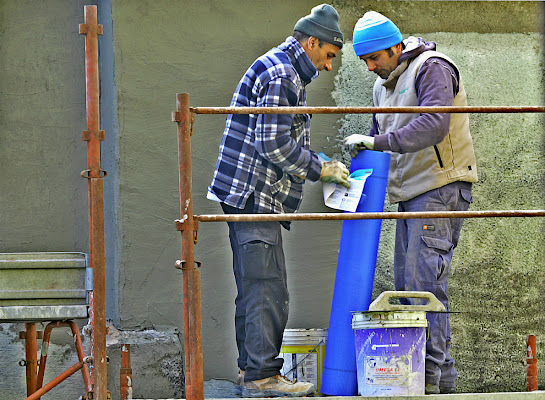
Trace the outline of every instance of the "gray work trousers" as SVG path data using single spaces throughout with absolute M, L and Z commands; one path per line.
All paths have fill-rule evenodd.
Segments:
M 433 293 L 445 306 L 448 312 L 448 279 L 453 252 L 458 243 L 463 220 L 459 218 L 427 218 L 423 219 L 397 219 L 394 264 L 395 284 L 396 290 L 425 291 Z M 426 346 L 426 383 L 448 387 L 455 387 L 456 372 L 454 362 L 449 353 L 451 337 L 449 318 L 449 313 L 426 313 L 429 324 Z M 399 212 L 440 211 L 467 211 L 472 200 L 470 182 L 454 182 L 443 187 L 429 191 L 410 200 L 399 203 Z M 418 304 L 418 300 L 401 299 L 403 304 Z
M 245 372 L 245 381 L 262 379 L 279 374 L 283 364 L 283 359 L 278 357 L 282 343 L 283 334 L 288 319 L 289 301 L 285 261 L 282 245 L 281 226 L 280 222 L 229 222 L 229 234 L 233 256 L 233 268 L 238 292 L 235 301 L 235 327 L 238 352 L 238 367 Z

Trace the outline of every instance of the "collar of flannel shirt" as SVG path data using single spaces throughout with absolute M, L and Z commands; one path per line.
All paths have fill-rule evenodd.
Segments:
M 306 85 L 318 76 L 319 72 L 314 65 L 299 42 L 292 36 L 290 36 L 280 45 L 277 47 L 292 58 L 294 67 L 298 73 L 301 79 Z

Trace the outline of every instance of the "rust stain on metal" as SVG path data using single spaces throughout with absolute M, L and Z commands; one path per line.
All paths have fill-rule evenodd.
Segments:
M 438 106 L 391 107 L 331 107 L 320 106 L 316 107 L 196 107 L 189 109 L 196 114 L 306 114 L 358 114 L 381 113 L 484 113 L 541 113 L 545 112 L 545 106 Z
M 27 396 L 31 395 L 36 391 L 37 385 L 37 335 L 36 328 L 37 324 L 34 322 L 25 323 L 26 332 L 25 337 L 25 344 L 26 364 L 25 362 L 26 370 Z
M 120 399 L 123 400 L 132 399 L 132 373 L 130 357 L 130 344 L 123 344 L 121 347 L 121 355 L 120 378 Z
M 229 222 L 252 221 L 293 221 L 316 220 L 346 220 L 369 219 L 412 219 L 435 218 L 479 218 L 502 217 L 545 217 L 545 210 L 484 210 L 482 211 L 456 211 L 434 212 L 380 212 L 358 213 L 306 213 L 284 214 L 221 214 L 197 215 L 193 217 L 200 222 Z M 184 220 L 174 220 L 178 230 L 183 229 Z
M 202 327 L 200 271 L 195 269 L 194 246 L 197 239 L 195 219 L 193 214 L 192 201 L 191 140 L 191 125 L 194 120 L 194 114 L 190 113 L 189 102 L 189 97 L 187 93 L 177 94 L 176 101 L 177 109 L 172 119 L 178 123 L 178 150 L 179 172 L 180 207 L 182 242 L 183 299 L 184 315 L 185 377 L 186 400 L 204 400 L 203 381 Z M 178 269 L 181 263 L 177 263 Z
M 536 335 L 528 335 L 527 340 L 527 391 L 534 391 L 538 390 L 537 369 L 537 356 Z
M 82 176 L 88 179 L 89 215 L 89 257 L 90 265 L 93 270 L 93 290 L 90 295 L 91 352 L 95 361 L 92 369 L 91 382 L 88 386 L 93 390 L 93 399 L 98 400 L 107 400 L 106 342 L 105 271 L 104 238 L 104 197 L 103 178 L 107 175 L 100 167 L 100 143 L 105 137 L 104 131 L 100 131 L 99 80 L 98 51 L 98 35 L 103 34 L 103 27 L 97 22 L 97 6 L 84 6 L 84 13 L 85 23 L 79 25 L 79 34 L 85 34 L 85 60 L 86 94 L 87 130 L 82 132 L 82 139 L 87 142 L 87 170 L 82 172 Z

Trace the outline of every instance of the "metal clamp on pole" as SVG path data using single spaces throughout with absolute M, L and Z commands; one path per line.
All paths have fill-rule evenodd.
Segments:
M 92 170 L 88 169 L 80 172 L 80 176 L 87 179 L 91 179 L 91 171 Z M 99 178 L 103 178 L 107 176 L 107 171 L 100 169 L 99 170 L 100 176 L 97 177 Z
M 177 260 L 175 264 L 175 268 L 178 269 L 184 270 L 188 270 L 187 263 L 185 260 Z M 198 269 L 201 267 L 202 263 L 198 261 L 194 261 L 194 264 L 197 266 L 192 269 Z
M 198 217 L 194 216 L 193 219 L 193 243 L 196 244 L 198 243 L 198 223 L 199 225 Z M 185 226 L 184 225 L 187 218 L 183 218 L 185 219 L 179 219 L 175 220 L 176 228 L 177 230 L 181 232 L 185 230 Z
M 176 111 L 171 113 L 171 118 L 172 122 L 176 122 L 178 123 L 182 122 L 182 113 L 178 111 Z M 193 133 L 193 124 L 195 121 L 195 113 L 191 111 L 190 116 L 190 127 L 189 132 L 191 137 Z
M 103 130 L 95 131 L 97 130 L 86 130 L 81 132 L 82 136 L 82 141 L 89 141 L 93 138 L 98 140 L 101 141 L 105 140 L 105 131 Z

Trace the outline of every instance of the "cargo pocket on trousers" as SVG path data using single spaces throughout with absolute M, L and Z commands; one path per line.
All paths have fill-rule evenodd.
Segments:
M 424 245 L 422 247 L 418 258 L 420 262 L 418 266 L 418 280 L 426 286 L 431 285 L 437 285 L 442 283 L 442 281 L 448 273 L 449 267 L 449 263 L 447 256 L 451 251 L 454 245 L 448 240 L 427 236 L 421 236 Z
M 470 205 L 473 201 L 471 190 L 465 189 L 461 189 L 460 192 L 462 197 L 468 204 L 466 210 L 469 208 L 469 203 Z
M 250 280 L 275 279 L 281 279 L 282 275 L 276 261 L 276 246 L 278 245 L 280 232 L 274 229 L 261 229 L 254 228 L 238 232 L 238 239 L 240 255 L 241 256 L 242 278 Z

